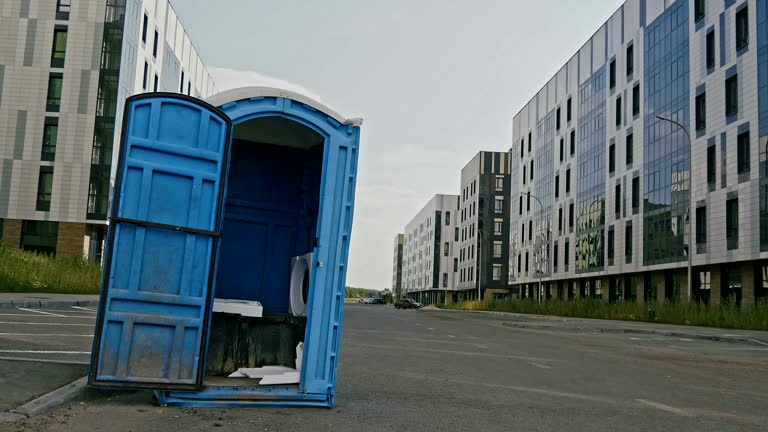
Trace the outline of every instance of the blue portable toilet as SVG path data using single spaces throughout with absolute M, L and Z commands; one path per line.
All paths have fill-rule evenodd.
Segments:
M 126 102 L 116 182 L 105 251 L 104 274 L 88 383 L 95 388 L 152 389 L 161 404 L 222 407 L 249 406 L 332 406 L 334 402 L 346 274 L 353 213 L 361 120 L 345 118 L 319 102 L 293 92 L 259 86 L 225 91 L 205 101 L 179 94 L 151 93 L 130 97 Z M 227 377 L 237 369 L 275 364 L 294 367 L 296 341 L 304 344 L 298 385 L 259 386 L 258 380 Z M 259 302 L 264 316 L 248 318 L 213 312 L 214 299 Z

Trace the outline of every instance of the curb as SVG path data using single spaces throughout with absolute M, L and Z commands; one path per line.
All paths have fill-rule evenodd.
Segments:
M 0 301 L 0 309 L 11 309 L 20 307 L 23 308 L 49 308 L 73 306 L 88 307 L 94 307 L 98 306 L 99 300 L 41 300 L 39 301 Z
M 87 377 L 83 377 L 64 386 L 52 391 L 8 412 L 0 413 L 0 423 L 5 422 L 13 422 L 34 416 L 81 398 L 86 394 L 87 388 Z

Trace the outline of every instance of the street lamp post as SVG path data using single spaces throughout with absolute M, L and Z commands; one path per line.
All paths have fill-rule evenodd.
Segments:
M 537 299 L 539 303 L 541 303 L 542 293 L 541 280 L 543 276 L 543 269 L 539 269 L 538 274 L 538 286 Z M 533 195 L 529 192 L 521 195 L 526 195 L 530 198 L 534 198 L 540 206 L 541 210 L 541 219 L 543 223 L 544 218 L 543 209 L 543 205 L 539 198 Z M 546 241 L 542 241 L 541 252 L 542 260 L 543 262 L 543 254 L 544 256 L 543 249 Z
M 687 138 L 690 152 L 689 157 L 689 196 L 688 219 L 689 240 L 688 249 L 688 265 L 687 269 L 688 277 L 687 281 L 688 301 L 690 302 L 692 298 L 692 268 L 693 240 L 692 221 L 693 215 L 692 211 L 693 205 L 693 150 L 691 138 L 687 128 L 680 123 L 672 119 L 657 115 L 656 118 L 663 121 L 669 122 L 683 130 Z

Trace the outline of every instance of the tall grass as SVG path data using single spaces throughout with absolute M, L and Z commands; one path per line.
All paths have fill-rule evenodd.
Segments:
M 89 262 L 81 257 L 67 257 L 55 258 L 42 254 L 38 254 L 4 246 L 0 242 L 0 292 L 49 293 L 72 294 L 99 294 L 102 271 L 100 265 Z
M 600 319 L 646 322 L 651 321 L 649 314 L 651 307 L 655 312 L 655 318 L 652 322 L 671 324 L 768 331 L 768 302 L 762 302 L 757 305 L 744 305 L 740 307 L 732 304 L 726 304 L 718 306 L 708 306 L 695 303 L 656 303 L 643 305 L 629 302 L 617 304 L 611 304 L 597 300 L 586 300 L 572 301 L 552 300 L 542 303 L 526 300 L 518 301 L 510 300 L 508 301 L 473 301 L 441 306 L 450 309 L 492 311 Z

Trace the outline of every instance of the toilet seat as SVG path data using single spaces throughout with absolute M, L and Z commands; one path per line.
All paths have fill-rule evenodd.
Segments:
M 312 272 L 313 262 L 313 252 L 303 255 L 291 258 L 290 302 L 290 311 L 295 316 L 306 316 L 306 303 L 308 299 L 308 289 Z

